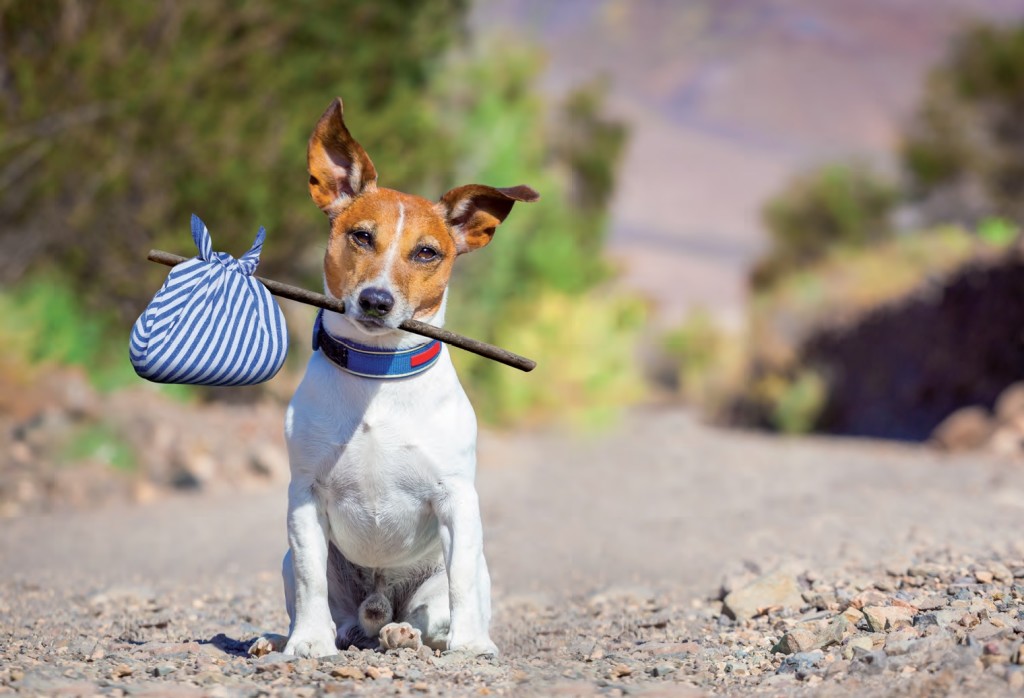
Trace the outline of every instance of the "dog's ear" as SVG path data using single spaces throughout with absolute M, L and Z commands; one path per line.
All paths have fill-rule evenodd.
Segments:
M 439 205 L 455 240 L 458 254 L 462 254 L 487 245 L 493 236 L 496 228 L 509 214 L 515 202 L 533 202 L 539 200 L 539 194 L 530 187 L 523 185 L 506 188 L 496 188 L 484 185 L 472 184 L 452 189 L 441 197 Z
M 338 98 L 331 103 L 318 122 L 310 138 L 307 153 L 310 194 L 317 206 L 327 215 L 332 217 L 341 211 L 358 195 L 376 187 L 377 174 L 374 165 L 363 148 L 351 135 L 344 122 L 342 100 Z

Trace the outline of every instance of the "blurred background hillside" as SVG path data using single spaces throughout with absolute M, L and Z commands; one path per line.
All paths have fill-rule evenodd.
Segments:
M 344 96 L 348 123 L 376 163 L 382 185 L 434 198 L 458 183 L 530 184 L 544 196 L 538 205 L 517 208 L 487 250 L 459 261 L 448 327 L 538 359 L 539 369 L 528 376 L 456 351 L 459 370 L 483 421 L 495 426 L 606 425 L 626 406 L 653 400 L 688 404 L 709 419 L 734 426 L 902 439 L 1019 455 L 1024 433 L 1024 358 L 1024 259 L 1019 232 L 1024 211 L 1024 0 L 558 0 L 536 0 L 106 2 L 9 0 L 0 6 L 0 515 L 61 502 L 92 502 L 109 492 L 144 499 L 165 487 L 196 488 L 285 478 L 280 409 L 302 373 L 313 309 L 284 302 L 294 346 L 287 370 L 261 389 L 213 391 L 151 386 L 136 378 L 127 360 L 127 331 L 167 271 L 143 260 L 151 246 L 191 256 L 187 219 L 195 211 L 209 224 L 216 248 L 240 255 L 260 224 L 268 229 L 261 274 L 318 289 L 327 226 L 305 191 L 305 142 L 316 119 L 334 95 Z

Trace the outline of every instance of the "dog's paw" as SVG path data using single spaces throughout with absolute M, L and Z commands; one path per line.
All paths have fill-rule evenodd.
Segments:
M 338 653 L 333 632 L 329 632 L 318 634 L 303 632 L 297 629 L 289 639 L 283 650 L 284 653 L 303 658 L 313 658 L 336 655 Z
M 415 650 L 419 649 L 422 645 L 421 634 L 420 630 L 412 627 L 409 623 L 390 623 L 381 628 L 379 635 L 380 648 L 385 650 L 407 648 Z
M 281 652 L 285 649 L 288 639 L 286 636 L 268 633 L 256 639 L 250 646 L 247 651 L 249 656 L 258 657 L 264 656 L 272 652 Z
M 500 654 L 498 648 L 490 639 L 485 637 L 483 639 L 460 642 L 449 643 L 449 651 L 479 657 L 496 657 Z

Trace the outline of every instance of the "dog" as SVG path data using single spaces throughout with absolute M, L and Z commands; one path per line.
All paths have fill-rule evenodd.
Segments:
M 291 470 L 287 522 L 289 547 L 282 566 L 290 635 L 261 637 L 251 648 L 253 655 L 275 650 L 303 657 L 322 657 L 351 646 L 376 649 L 429 648 L 495 656 L 499 652 L 490 637 L 490 580 L 482 545 L 482 527 L 475 484 L 477 420 L 444 345 L 398 330 L 399 323 L 412 318 L 440 327 L 444 322 L 450 274 L 456 257 L 487 245 L 516 202 L 535 202 L 540 196 L 528 186 L 497 188 L 476 184 L 456 187 L 435 202 L 378 186 L 375 166 L 346 126 L 341 98 L 330 105 L 314 128 L 307 150 L 310 195 L 331 222 L 324 264 L 324 293 L 345 303 L 345 314 L 321 310 L 314 333 L 314 352 L 286 413 L 285 426 Z

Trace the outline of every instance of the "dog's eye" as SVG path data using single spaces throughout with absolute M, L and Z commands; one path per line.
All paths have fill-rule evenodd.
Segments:
M 370 248 L 373 246 L 373 235 L 368 231 L 360 229 L 357 229 L 350 231 L 349 235 L 357 244 L 363 247 Z
M 431 247 L 423 246 L 418 249 L 414 257 L 417 261 L 426 262 L 431 261 L 437 258 L 438 252 Z

